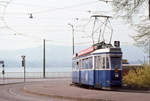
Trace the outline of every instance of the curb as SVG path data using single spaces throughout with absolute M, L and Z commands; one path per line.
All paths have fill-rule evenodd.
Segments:
M 21 90 L 27 93 L 36 95 L 49 97 L 61 99 L 67 100 L 71 100 L 82 101 L 112 101 L 114 100 L 104 99 L 98 99 L 94 98 L 96 99 L 90 98 L 81 98 L 75 97 L 65 96 L 59 95 L 49 94 L 45 94 L 32 91 L 31 91 L 27 89 L 26 88 L 27 87 L 22 88 Z

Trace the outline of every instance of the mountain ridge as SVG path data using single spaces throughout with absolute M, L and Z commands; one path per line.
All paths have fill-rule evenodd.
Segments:
M 21 56 L 24 55 L 26 56 L 26 62 L 27 66 L 34 67 L 42 67 L 43 57 L 43 47 L 41 46 L 38 47 L 25 49 L 15 50 L 0 50 L 0 60 L 4 60 L 6 68 L 7 67 L 21 67 Z M 72 65 L 72 47 L 70 46 L 62 46 L 50 45 L 46 45 L 46 64 L 47 68 L 49 66 L 59 67 L 61 66 L 64 67 L 68 67 Z M 144 60 L 145 53 L 142 50 L 142 49 L 135 46 L 128 45 L 130 46 L 121 46 L 123 53 L 123 58 L 127 59 L 130 62 L 128 63 L 139 64 Z M 89 48 L 86 46 L 81 46 L 77 47 L 76 45 L 75 50 L 75 52 L 77 52 L 86 48 Z

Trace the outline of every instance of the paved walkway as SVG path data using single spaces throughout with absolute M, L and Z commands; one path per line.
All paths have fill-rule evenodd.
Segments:
M 115 91 L 108 91 L 100 90 L 88 89 L 75 86 L 70 86 L 71 82 L 71 80 L 67 79 L 51 79 L 53 80 L 42 81 L 44 82 L 39 81 L 37 82 L 27 83 L 22 90 L 28 93 L 44 96 L 55 97 L 53 98 L 70 99 L 70 100 L 72 99 L 84 101 L 112 101 L 110 100 L 117 101 L 150 101 L 150 92 L 146 91 L 143 92 L 139 91 L 127 91 L 123 90 Z

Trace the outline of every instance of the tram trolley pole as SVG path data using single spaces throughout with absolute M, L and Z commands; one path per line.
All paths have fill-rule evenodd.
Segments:
M 25 60 L 25 56 L 21 56 L 22 58 L 22 66 L 24 69 L 24 82 L 26 82 L 26 71 Z

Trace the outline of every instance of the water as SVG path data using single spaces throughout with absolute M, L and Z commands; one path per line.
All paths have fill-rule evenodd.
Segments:
M 46 68 L 46 72 L 71 72 L 72 71 L 72 67 L 44 67 Z M 5 67 L 5 71 L 8 72 L 23 72 L 24 70 L 24 68 L 22 67 Z M 26 67 L 26 72 L 43 72 L 43 67 Z M 3 68 L 0 68 L 0 72 L 2 69 Z
M 71 73 L 72 69 L 71 67 L 46 67 L 46 77 L 71 77 Z M 22 67 L 5 67 L 5 74 L 4 76 L 8 78 L 23 78 L 24 76 L 24 68 Z M 42 78 L 43 76 L 43 68 L 41 67 L 27 67 L 26 70 L 26 77 L 29 78 Z M 3 77 L 2 72 L 2 68 L 0 68 L 0 78 L 1 78 Z

